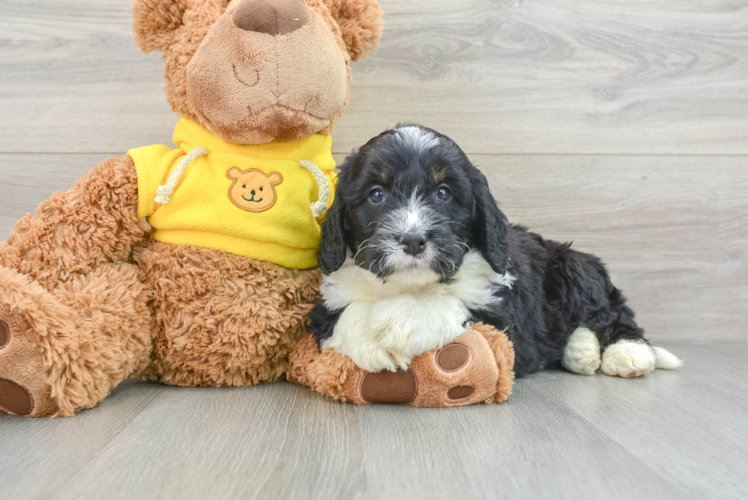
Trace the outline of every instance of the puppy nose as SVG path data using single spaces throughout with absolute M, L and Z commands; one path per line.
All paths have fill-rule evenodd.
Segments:
M 252 197 L 253 196 L 254 196 L 256 192 L 255 190 L 251 190 Z
M 241 0 L 233 15 L 233 23 L 239 28 L 245 31 L 258 32 L 273 35 L 285 35 L 303 26 L 310 20 L 311 14 L 310 9 L 304 0 Z
M 402 246 L 405 253 L 414 256 L 421 254 L 425 250 L 427 239 L 424 234 L 406 234 L 401 238 L 400 243 Z

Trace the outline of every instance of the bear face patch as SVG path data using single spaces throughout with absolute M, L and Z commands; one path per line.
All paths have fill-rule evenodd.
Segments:
M 228 192 L 228 196 L 231 202 L 240 209 L 253 213 L 266 211 L 273 207 L 277 200 L 275 187 L 283 182 L 283 176 L 278 172 L 265 173 L 257 169 L 242 170 L 237 167 L 233 167 L 226 172 L 227 178 L 233 181 Z

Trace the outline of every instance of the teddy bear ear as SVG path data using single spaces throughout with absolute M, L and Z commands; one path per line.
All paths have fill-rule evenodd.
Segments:
M 376 0 L 323 0 L 339 25 L 348 53 L 353 61 L 359 60 L 369 51 L 375 48 L 381 36 L 383 27 L 382 12 Z
M 226 174 L 227 178 L 231 180 L 236 180 L 240 178 L 242 174 L 242 170 L 237 167 L 233 167 L 227 171 Z
M 274 186 L 277 185 L 281 184 L 283 181 L 283 175 L 277 172 L 273 172 L 268 176 L 268 180 L 270 184 Z
M 155 50 L 165 51 L 172 42 L 174 33 L 182 24 L 182 18 L 191 0 L 136 0 L 132 6 L 134 41 L 146 54 Z

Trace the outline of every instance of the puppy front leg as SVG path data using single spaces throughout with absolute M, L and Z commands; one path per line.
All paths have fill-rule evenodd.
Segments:
M 327 341 L 323 343 L 323 347 L 332 347 L 354 360 L 359 367 L 371 372 L 386 370 L 395 371 L 398 367 L 406 371 L 412 358 L 430 350 L 444 345 L 465 331 L 465 324 L 469 317 L 469 312 L 461 302 L 453 298 L 437 295 L 411 296 L 403 295 L 373 303 L 361 302 L 354 302 L 344 310 L 335 326 L 333 336 Z
M 378 372 L 386 370 L 396 371 L 398 366 L 382 339 L 387 334 L 378 327 L 374 327 L 371 322 L 373 304 L 368 302 L 353 302 L 341 313 L 334 327 L 332 336 L 319 343 L 321 348 L 332 348 L 351 359 L 359 367 L 370 372 Z

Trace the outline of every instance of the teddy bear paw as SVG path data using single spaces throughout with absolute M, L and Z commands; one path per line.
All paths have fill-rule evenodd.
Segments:
M 471 330 L 459 336 L 453 342 L 442 348 L 428 352 L 414 358 L 408 370 L 386 371 L 375 373 L 364 372 L 358 384 L 357 397 L 352 397 L 366 403 L 394 403 L 415 406 L 437 407 L 467 405 L 487 400 L 493 396 L 497 389 L 498 369 L 493 352 L 481 334 Z
M 20 415 L 29 415 L 33 409 L 33 397 L 29 391 L 22 386 L 10 380 L 4 378 L 0 378 L 0 410 Z M 10 327 L 6 321 L 0 319 L 0 357 L 10 344 L 12 331 Z
M 32 340 L 34 333 L 31 326 L 24 318 L 19 308 L 31 304 L 25 300 L 29 298 L 11 282 L 0 280 L 6 286 L 0 299 L 0 411 L 23 416 L 48 416 L 58 413 L 58 407 L 51 395 L 51 388 L 46 381 L 46 373 L 43 352 Z M 9 271 L 0 267 L 0 278 Z M 33 285 L 26 283 L 20 287 Z
M 0 313 L 0 411 L 23 416 L 42 416 L 56 413 L 57 407 L 51 397 L 51 389 L 43 380 L 44 367 L 42 354 L 26 339 L 24 323 L 12 315 Z

